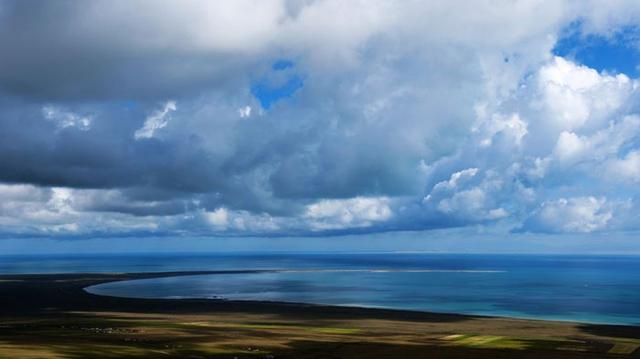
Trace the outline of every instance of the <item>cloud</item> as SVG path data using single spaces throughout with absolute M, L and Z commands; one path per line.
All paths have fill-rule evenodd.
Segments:
M 45 119 L 54 122 L 56 126 L 59 130 L 71 127 L 76 128 L 82 131 L 88 131 L 91 127 L 92 118 L 89 116 L 82 116 L 71 112 L 65 111 L 59 108 L 52 106 L 45 106 L 42 110 Z
M 638 145 L 639 122 L 634 110 L 637 99 L 638 83 L 624 75 L 610 75 L 601 73 L 558 57 L 551 57 L 534 73 L 529 75 L 519 89 L 505 97 L 499 96 L 487 102 L 481 102 L 475 106 L 476 121 L 466 142 L 452 155 L 444 157 L 427 167 L 427 194 L 422 203 L 422 210 L 431 216 L 438 212 L 446 216 L 443 222 L 452 221 L 458 225 L 508 219 L 515 230 L 520 230 L 519 222 L 526 220 L 525 230 L 547 232 L 591 232 L 597 230 L 621 228 L 618 219 L 628 218 L 627 214 L 618 213 L 619 217 L 611 220 L 605 215 L 597 215 L 599 202 L 577 200 L 581 198 L 612 198 L 608 203 L 626 203 L 633 200 L 633 190 L 628 185 L 634 181 L 634 152 Z M 560 215 L 563 210 L 577 212 L 573 221 Z M 622 185 L 615 191 L 606 188 L 611 181 Z M 593 210 L 591 216 L 580 219 L 578 215 L 588 212 L 585 208 Z M 557 200 L 568 194 L 573 195 L 576 200 Z M 559 215 L 558 223 L 548 223 L 552 215 Z M 474 167 L 460 170 L 469 164 Z M 593 197 L 592 190 L 599 194 Z
M 254 235 L 258 234 L 265 235 L 269 235 L 280 234 L 281 225 L 288 221 L 286 219 L 273 217 L 267 214 L 253 214 L 246 211 L 230 211 L 224 208 L 219 208 L 214 211 L 203 213 L 207 225 L 215 232 L 236 235 Z M 288 223 L 288 230 L 294 230 L 295 228 L 292 223 Z
M 246 106 L 244 107 L 240 107 L 242 108 L 238 109 L 238 113 L 241 118 L 247 118 L 251 116 L 251 112 L 252 110 L 251 106 Z
M 500 206 L 499 197 L 499 192 L 504 190 L 505 186 L 502 180 L 496 173 L 490 172 L 484 173 L 484 178 L 479 178 L 479 168 L 469 168 L 452 174 L 449 179 L 435 184 L 428 195 L 423 199 L 422 204 L 427 211 L 433 210 L 462 222 L 479 222 L 504 218 L 509 216 L 508 211 Z
M 377 222 L 383 222 L 388 220 L 394 215 L 389 205 L 389 199 L 384 197 L 378 198 L 368 198 L 358 197 L 353 199 L 343 200 L 323 200 L 308 206 L 304 215 L 313 230 L 329 230 L 364 227 L 368 227 Z
M 598 198 L 590 196 L 588 197 L 562 198 L 542 203 L 540 208 L 525 224 L 525 229 L 552 233 L 577 232 L 588 233 L 606 228 L 613 217 L 613 210 L 612 206 L 608 204 L 606 198 Z
M 130 218 L 119 213 L 105 213 L 88 211 L 83 207 L 83 203 L 90 194 L 83 190 L 77 190 L 56 187 L 44 189 L 28 185 L 0 185 L 0 237 L 25 236 L 47 236 L 51 235 L 68 237 L 94 235 L 109 233 L 153 233 L 159 227 L 159 223 L 168 221 L 166 219 L 150 218 Z
M 226 229 L 229 221 L 229 216 L 227 210 L 223 208 L 219 208 L 212 212 L 206 213 L 206 217 L 209 222 L 214 226 L 222 229 Z
M 286 15 L 284 1 L 272 0 L 261 1 L 245 0 L 215 3 L 199 0 L 176 1 L 162 0 L 152 3 L 144 0 L 126 1 L 108 1 L 96 0 L 80 3 L 64 0 L 55 4 L 3 1 L 3 19 L 0 23 L 0 42 L 7 51 L 0 61 L 0 82 L 4 89 L 26 96 L 51 99 L 136 98 L 172 97 L 223 84 L 246 71 L 278 36 L 280 22 Z M 47 67 L 40 64 L 44 55 L 47 59 Z M 60 18 L 65 18 L 65 25 L 61 26 Z
M 0 4 L 0 45 L 5 50 L 0 61 L 0 174 L 3 230 L 6 235 L 65 235 L 82 236 L 139 234 L 168 235 L 271 235 L 340 233 L 468 226 L 497 226 L 510 230 L 583 232 L 633 228 L 639 147 L 638 82 L 632 75 L 600 72 L 551 52 L 565 29 L 580 19 L 582 31 L 606 37 L 631 23 L 640 10 L 634 2 L 559 1 L 542 5 L 538 1 L 499 2 L 479 0 L 462 6 L 446 1 L 412 2 L 318 0 L 314 1 L 244 0 L 231 2 L 183 1 L 59 1 L 54 4 L 4 0 Z M 563 223 L 549 223 L 543 214 L 554 210 L 578 213 Z
M 637 86 L 636 82 L 630 80 L 625 74 L 619 74 L 615 76 L 600 74 L 596 71 L 587 67 L 578 65 L 559 57 L 555 57 L 553 63 L 543 67 L 538 74 L 538 87 L 541 92 L 541 107 L 551 115 L 550 120 L 554 121 L 556 126 L 563 130 L 571 130 L 583 127 L 592 128 L 603 121 L 624 103 Z
M 505 116 L 501 114 L 493 114 L 490 120 L 483 121 L 481 125 L 482 129 L 475 128 L 471 131 L 479 131 L 485 134 L 486 137 L 480 142 L 479 146 L 486 147 L 492 145 L 493 139 L 496 135 L 509 137 L 516 146 L 520 146 L 523 138 L 528 132 L 528 124 L 520 118 L 518 113 Z M 486 116 L 486 114 L 478 114 L 482 117 Z M 476 111 L 483 112 L 482 108 Z
M 606 173 L 613 174 L 614 178 L 620 179 L 634 183 L 640 182 L 640 152 L 636 150 L 629 152 L 622 158 L 611 159 L 605 166 Z
M 177 109 L 175 101 L 167 101 L 161 110 L 155 111 L 152 115 L 148 116 L 144 123 L 143 127 L 135 131 L 134 136 L 136 140 L 142 139 L 146 139 L 154 137 L 155 132 L 167 126 L 169 119 L 169 114 Z

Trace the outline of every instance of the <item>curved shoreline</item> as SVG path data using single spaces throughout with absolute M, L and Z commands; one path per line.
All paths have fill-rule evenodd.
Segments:
M 84 292 L 90 295 L 115 298 L 128 299 L 161 300 L 194 300 L 217 301 L 235 303 L 252 303 L 258 305 L 267 304 L 289 306 L 351 308 L 363 310 L 378 310 L 404 312 L 421 313 L 433 315 L 461 316 L 479 318 L 496 318 L 520 320 L 595 325 L 621 326 L 636 327 L 640 328 L 640 324 L 636 325 L 632 324 L 600 321 L 586 321 L 556 318 L 549 318 L 530 316 L 506 315 L 451 312 L 376 306 L 369 306 L 365 304 L 346 305 L 308 302 L 246 299 L 228 299 L 223 296 L 211 297 L 149 297 L 133 297 L 94 293 L 87 289 L 104 284 L 130 281 L 188 276 L 238 274 L 283 273 L 300 273 L 365 272 L 467 272 L 490 273 L 501 273 L 505 271 L 481 270 L 431 270 L 427 269 L 421 270 L 352 269 L 257 269 L 255 270 L 231 270 L 187 272 L 158 272 L 159 276 L 154 276 L 153 273 L 138 273 L 144 277 L 129 279 L 122 279 L 111 281 L 99 282 L 83 288 Z
M 87 292 L 86 288 L 97 285 L 124 281 L 202 275 L 275 273 L 283 271 L 279 269 L 257 269 L 249 270 L 176 271 L 127 273 L 73 273 L 51 274 L 20 274 L 0 275 L 0 315 L 4 312 L 46 312 L 54 308 L 60 310 L 128 310 L 145 312 L 151 310 L 168 313 L 232 311 L 267 312 L 272 311 L 279 312 L 285 310 L 294 313 L 317 312 L 327 316 L 345 316 L 425 320 L 442 319 L 491 319 L 549 323 L 559 323 L 592 326 L 602 326 L 621 327 L 637 329 L 640 339 L 640 326 L 612 323 L 593 323 L 581 321 L 540 319 L 523 317 L 442 312 L 360 306 L 351 306 L 298 302 L 249 300 L 233 300 L 218 298 L 139 298 L 104 295 Z M 1 295 L 10 291 L 11 295 Z
M 212 271 L 186 271 L 123 273 L 74 273 L 52 274 L 20 274 L 0 275 L 0 315 L 4 313 L 46 313 L 52 309 L 77 311 L 94 310 L 131 311 L 136 312 L 187 313 L 224 312 L 241 311 L 255 313 L 280 313 L 285 311 L 298 315 L 315 315 L 320 314 L 329 318 L 349 317 L 412 320 L 454 320 L 478 318 L 494 318 L 489 316 L 481 316 L 450 313 L 440 313 L 409 310 L 341 306 L 303 303 L 260 301 L 248 301 L 190 298 L 180 299 L 159 299 L 120 297 L 100 295 L 87 292 L 85 288 L 104 283 L 143 279 L 218 274 L 233 274 L 272 273 L 278 270 L 216 270 Z
M 426 311 L 419 310 L 357 306 L 346 306 L 316 303 L 250 300 L 233 300 L 218 298 L 141 298 L 114 296 L 96 294 L 86 291 L 88 287 L 103 284 L 124 281 L 201 275 L 277 273 L 290 270 L 276 269 L 253 269 L 247 270 L 176 271 L 127 273 L 74 273 L 52 274 L 20 274 L 0 275 L 0 282 L 5 287 L 14 287 L 12 296 L 4 296 L 0 289 L 0 314 L 4 311 L 35 311 L 51 308 L 69 309 L 108 310 L 129 309 L 135 311 L 159 310 L 163 312 L 196 312 L 242 310 L 253 312 L 270 311 L 279 312 L 283 310 L 295 312 L 316 311 L 329 315 L 354 315 L 360 317 L 371 316 L 375 317 L 404 319 L 411 318 L 430 320 L 436 318 L 477 318 L 574 324 L 581 325 L 608 326 L 637 328 L 640 338 L 640 326 L 626 324 L 593 322 L 508 316 Z
M 90 352 L 103 354 L 92 358 L 111 358 L 117 353 L 139 353 L 136 358 L 156 358 L 159 351 L 169 353 L 171 357 L 254 358 L 257 346 L 266 357 L 287 358 L 316 358 L 316 353 L 323 353 L 324 357 L 347 358 L 387 358 L 392 357 L 415 358 L 433 357 L 444 358 L 544 358 L 552 359 L 621 357 L 617 353 L 624 351 L 634 357 L 640 355 L 640 326 L 609 325 L 404 310 L 275 302 L 208 299 L 141 299 L 104 296 L 89 293 L 84 290 L 88 286 L 115 281 L 208 274 L 257 273 L 261 271 L 185 271 L 181 272 L 48 274 L 26 275 L 0 275 L 0 357 L 47 357 L 52 351 L 62 357 L 83 358 Z

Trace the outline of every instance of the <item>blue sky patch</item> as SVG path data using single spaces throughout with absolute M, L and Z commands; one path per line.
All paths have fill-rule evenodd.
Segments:
M 582 30 L 582 25 L 579 21 L 572 24 L 564 31 L 564 35 L 558 41 L 552 52 L 556 55 L 565 57 L 594 69 L 600 72 L 605 71 L 612 73 L 623 73 L 636 79 L 640 73 L 638 67 L 640 64 L 640 52 L 638 46 L 638 41 L 634 41 L 640 34 L 640 29 L 636 27 L 626 27 L 621 29 L 610 36 L 606 36 L 594 34 L 584 34 Z
M 276 102 L 282 99 L 291 97 L 297 91 L 303 87 L 303 79 L 298 75 L 293 72 L 295 65 L 291 60 L 277 60 L 272 66 L 272 73 L 267 74 L 257 82 L 251 86 L 251 92 L 259 101 L 263 109 L 267 110 Z

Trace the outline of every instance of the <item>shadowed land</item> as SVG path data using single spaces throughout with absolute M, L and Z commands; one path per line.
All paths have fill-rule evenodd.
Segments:
M 0 358 L 17 358 L 352 358 L 640 358 L 640 327 L 601 325 L 389 310 L 265 302 L 184 299 L 134 299 L 97 296 L 85 292 L 82 288 L 107 281 L 182 275 L 228 273 L 211 271 L 159 273 L 114 274 L 0 275 Z

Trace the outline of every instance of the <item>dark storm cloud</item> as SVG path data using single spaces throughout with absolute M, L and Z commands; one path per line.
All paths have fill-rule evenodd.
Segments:
M 246 75 L 247 69 L 259 62 L 253 54 L 262 45 L 251 31 L 239 39 L 247 41 L 246 47 L 212 43 L 201 43 L 190 37 L 189 21 L 208 20 L 188 18 L 198 13 L 172 14 L 172 10 L 180 10 L 179 4 L 165 1 L 154 2 L 138 1 L 92 1 L 80 2 L 67 0 L 55 1 L 27 0 L 23 1 L 3 1 L 0 16 L 0 48 L 4 49 L 0 58 L 0 88 L 9 93 L 46 101 L 70 101 L 122 99 L 152 99 L 191 95 L 208 88 L 230 86 L 237 82 L 240 75 Z M 220 32 L 235 31 L 222 26 L 198 29 Z M 171 26 L 182 25 L 172 31 Z

